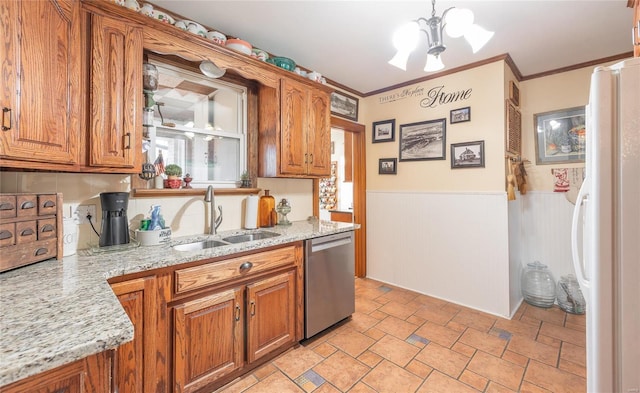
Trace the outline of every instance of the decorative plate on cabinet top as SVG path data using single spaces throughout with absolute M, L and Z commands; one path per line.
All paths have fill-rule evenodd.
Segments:
M 279 67 L 289 71 L 294 71 L 296 64 L 293 60 L 285 57 L 274 57 L 266 59 L 266 62 L 273 64 Z

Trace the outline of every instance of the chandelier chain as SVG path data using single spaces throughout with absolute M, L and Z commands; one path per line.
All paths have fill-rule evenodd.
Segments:
M 435 0 L 432 0 L 432 15 L 431 13 L 432 18 L 435 17 Z

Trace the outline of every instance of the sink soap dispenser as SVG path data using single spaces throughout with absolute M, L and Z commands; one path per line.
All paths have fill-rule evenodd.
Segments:
M 264 195 L 261 196 L 259 202 L 259 227 L 273 227 L 276 223 L 272 214 L 275 210 L 275 198 L 269 194 L 269 190 L 265 190 Z

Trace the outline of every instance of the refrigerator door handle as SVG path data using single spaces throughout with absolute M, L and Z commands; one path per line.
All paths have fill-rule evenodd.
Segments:
M 588 198 L 590 194 L 591 184 L 591 180 L 589 176 L 587 176 L 584 181 L 582 186 L 578 194 L 572 218 L 571 237 L 571 245 L 572 259 L 577 278 L 580 284 L 585 288 L 589 288 L 589 281 L 585 273 L 585 266 L 584 255 L 582 261 L 578 248 L 578 226 L 579 220 L 582 215 L 582 207 L 588 202 Z M 585 233 L 583 233 L 583 244 L 584 242 Z

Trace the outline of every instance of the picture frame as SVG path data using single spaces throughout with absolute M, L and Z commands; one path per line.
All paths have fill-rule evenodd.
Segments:
M 470 142 L 451 144 L 451 169 L 469 168 L 480 167 L 484 168 L 485 164 L 484 141 L 474 141 Z
M 400 125 L 399 130 L 399 161 L 436 160 L 446 160 L 446 118 L 439 119 Z
M 382 121 L 374 122 L 372 126 L 372 143 L 389 142 L 395 141 L 395 119 L 391 119 Z
M 454 124 L 458 123 L 467 122 L 471 120 L 471 114 L 470 107 L 463 107 L 465 108 L 460 108 L 451 110 L 450 113 L 450 124 Z
M 379 159 L 379 174 L 383 175 L 384 174 L 397 174 L 397 159 L 395 158 L 383 158 Z
M 333 115 L 345 118 L 353 121 L 357 121 L 358 117 L 358 108 L 359 100 L 352 96 L 346 94 L 342 92 L 332 92 L 330 102 L 331 100 L 330 108 Z
M 541 165 L 546 164 L 569 163 L 584 163 L 586 155 L 586 147 L 585 106 L 580 106 L 566 109 L 534 114 L 534 134 L 536 153 L 536 164 Z
M 514 105 L 518 107 L 519 107 L 520 104 L 519 89 L 515 81 L 510 81 L 509 88 L 509 98 Z

